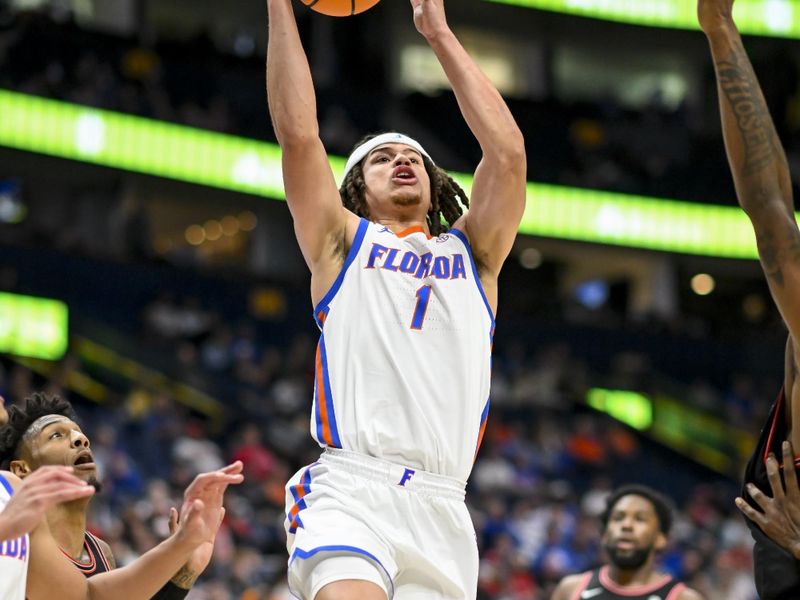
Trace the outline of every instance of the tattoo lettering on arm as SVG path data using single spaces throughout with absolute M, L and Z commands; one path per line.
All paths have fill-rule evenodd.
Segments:
M 171 582 L 176 586 L 183 589 L 191 589 L 198 578 L 199 575 L 184 565 L 172 578 Z
M 757 79 L 743 48 L 735 44 L 728 57 L 717 63 L 720 86 L 725 96 L 730 103 L 736 116 L 737 125 L 742 137 L 744 146 L 744 157 L 743 174 L 747 176 L 755 174 L 777 161 L 785 161 L 783 153 L 779 151 L 778 141 L 766 106 L 761 94 Z

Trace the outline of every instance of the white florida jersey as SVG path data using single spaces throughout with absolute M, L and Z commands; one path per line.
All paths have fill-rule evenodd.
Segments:
M 26 533 L 23 537 L 11 540 L 0 541 L 0 599 L 5 600 L 25 600 L 29 553 L 29 537 Z M 13 493 L 11 486 L 2 474 L 0 474 L 0 513 L 5 507 Z
M 315 318 L 322 332 L 316 354 L 314 403 L 311 422 L 312 435 L 320 445 L 341 448 L 465 481 L 469 475 L 485 428 L 489 407 L 491 356 L 494 318 L 482 288 L 466 235 L 457 229 L 430 239 L 419 226 L 396 234 L 388 228 L 362 219 L 341 271 L 331 289 L 315 309 Z

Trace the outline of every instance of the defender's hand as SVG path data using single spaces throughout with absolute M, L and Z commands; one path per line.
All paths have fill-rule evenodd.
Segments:
M 707 34 L 711 33 L 725 27 L 733 26 L 732 8 L 734 0 L 698 0 L 698 19 L 701 29 Z
M 410 0 L 413 11 L 414 22 L 417 29 L 427 40 L 434 38 L 438 35 L 448 30 L 448 27 L 443 4 L 443 0 Z
M 219 470 L 198 475 L 185 491 L 183 504 L 180 513 L 179 524 L 175 535 L 188 545 L 198 547 L 214 537 L 224 515 L 223 500 L 225 491 L 228 485 L 241 483 L 243 479 L 241 472 L 244 464 L 238 461 Z
M 212 558 L 216 536 L 225 514 L 225 509 L 223 508 L 220 515 L 220 520 L 217 526 L 213 531 L 209 531 L 209 536 L 204 542 L 197 546 L 181 569 L 171 580 L 174 585 L 183 589 L 191 589 L 199 576 L 206 569 Z M 177 509 L 173 508 L 170 509 L 169 527 L 170 533 L 174 535 L 177 531 L 179 526 L 179 517 Z
M 785 482 L 785 489 L 782 481 L 778 461 L 771 453 L 766 462 L 768 478 L 772 493 L 771 498 L 752 484 L 748 484 L 747 491 L 760 508 L 761 513 L 741 498 L 736 498 L 736 505 L 743 514 L 758 525 L 767 536 L 787 550 L 796 558 L 800 560 L 800 492 L 791 442 L 785 441 L 782 446 L 783 454 L 783 475 Z
M 0 540 L 18 538 L 33 530 L 39 523 L 49 509 L 62 502 L 68 502 L 91 496 L 95 491 L 94 487 L 74 476 L 72 467 L 58 466 L 46 466 L 38 469 L 23 480 L 12 496 L 2 513 L 2 526 L 0 526 Z

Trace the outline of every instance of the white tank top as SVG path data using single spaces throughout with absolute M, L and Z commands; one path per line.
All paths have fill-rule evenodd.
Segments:
M 430 240 L 419 226 L 396 234 L 385 227 L 362 219 L 340 274 L 329 291 L 315 309 L 315 318 L 322 332 L 316 353 L 314 402 L 310 432 L 320 445 L 341 448 L 465 481 L 469 475 L 485 428 L 488 412 L 494 316 L 483 292 L 466 235 L 455 229 Z
M 29 553 L 29 538 L 27 534 L 22 537 L 16 539 L 0 541 L 0 600 L 25 600 Z M 5 507 L 14 492 L 11 486 L 4 476 L 0 473 L 0 513 Z

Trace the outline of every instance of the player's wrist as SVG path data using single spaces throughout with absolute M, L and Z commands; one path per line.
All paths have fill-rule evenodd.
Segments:
M 193 539 L 186 531 L 181 528 L 173 535 L 167 539 L 164 543 L 169 551 L 174 553 L 182 558 L 185 563 L 189 558 L 192 553 L 200 544 L 199 542 Z
M 440 26 L 432 28 L 429 30 L 424 32 L 424 36 L 429 45 L 434 46 L 443 42 L 448 39 L 454 39 L 455 36 L 451 29 L 445 24 Z
M 185 564 L 180 570 L 170 581 L 173 585 L 184 590 L 188 590 L 192 588 L 198 577 L 199 573 Z

